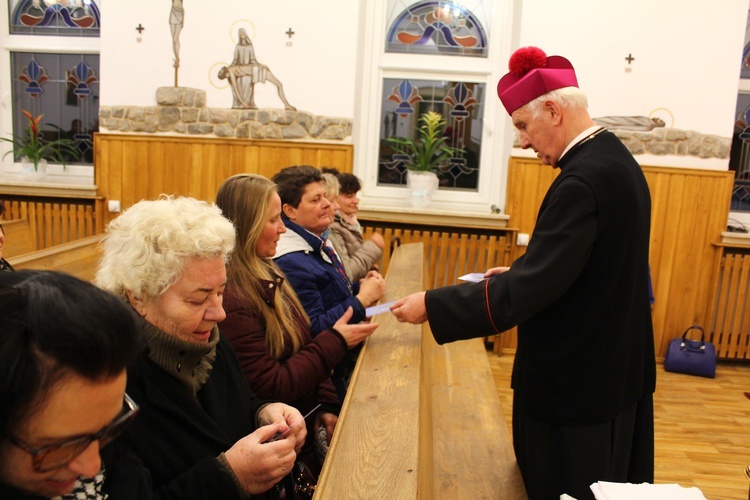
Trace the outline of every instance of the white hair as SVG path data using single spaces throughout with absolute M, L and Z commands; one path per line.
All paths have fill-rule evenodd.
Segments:
M 101 287 L 126 299 L 129 291 L 138 298 L 145 299 L 157 297 L 178 281 L 187 262 L 193 259 L 210 259 L 220 257 L 227 260 L 235 245 L 235 229 L 216 205 L 186 197 L 174 197 L 163 195 L 158 199 L 140 201 L 128 209 L 110 223 L 102 243 L 103 255 L 96 277 L 96 283 Z
M 326 197 L 335 198 L 339 195 L 340 189 L 340 183 L 338 179 L 334 174 L 330 173 L 322 173 L 321 175 L 323 183 L 325 195 Z
M 588 106 L 587 98 L 585 94 L 580 88 L 571 86 L 554 90 L 542 95 L 527 103 L 528 109 L 532 112 L 532 116 L 536 117 L 541 110 L 544 102 L 550 100 L 558 103 L 562 108 L 575 109 L 579 108 L 585 110 Z

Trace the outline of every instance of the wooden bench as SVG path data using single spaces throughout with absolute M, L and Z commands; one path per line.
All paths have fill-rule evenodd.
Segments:
M 39 269 L 61 271 L 75 276 L 83 280 L 92 281 L 95 276 L 101 254 L 99 245 L 102 235 L 96 235 L 75 241 L 54 246 L 46 249 L 17 256 L 8 260 L 16 270 L 25 269 Z
M 399 324 L 391 313 L 384 313 L 373 318 L 380 326 L 362 349 L 315 495 L 316 499 L 382 498 L 395 499 L 434 498 L 469 499 L 526 499 L 527 495 L 516 463 L 511 441 L 482 341 L 478 339 L 437 346 L 427 325 Z M 384 303 L 424 289 L 425 274 L 422 242 L 398 246 L 390 263 L 387 278 L 388 287 Z
M 2 250 L 3 257 L 7 259 L 20 255 L 33 252 L 37 249 L 36 239 L 34 234 L 27 219 L 17 219 L 2 222 L 4 235 L 6 240 Z

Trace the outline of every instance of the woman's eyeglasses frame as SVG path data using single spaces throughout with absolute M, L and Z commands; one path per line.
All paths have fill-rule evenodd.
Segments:
M 98 440 L 101 449 L 121 434 L 128 426 L 138 413 L 139 407 L 126 392 L 124 396 L 123 409 L 122 413 L 97 433 L 79 436 L 41 447 L 35 448 L 25 441 L 13 435 L 8 436 L 9 441 L 30 454 L 32 458 L 32 465 L 35 471 L 42 473 L 58 469 L 68 464 L 87 449 L 94 441 Z

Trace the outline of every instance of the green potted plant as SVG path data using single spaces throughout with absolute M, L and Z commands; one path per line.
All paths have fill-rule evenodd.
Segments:
M 2 158 L 12 153 L 22 157 L 22 162 L 33 164 L 34 172 L 38 172 L 40 165 L 44 166 L 48 160 L 66 165 L 65 156 L 74 157 L 79 156 L 79 152 L 75 147 L 75 141 L 65 138 L 47 141 L 40 137 L 40 124 L 43 114 L 36 117 L 24 109 L 22 112 L 29 121 L 28 134 L 20 136 L 13 134 L 11 138 L 0 137 L 0 139 L 13 144 L 13 148 L 4 154 Z
M 407 183 L 411 191 L 411 202 L 413 206 L 421 207 L 430 205 L 432 195 L 438 188 L 438 167 L 450 157 L 463 154 L 463 150 L 449 146 L 444 131 L 446 123 L 441 114 L 434 111 L 430 111 L 421 115 L 419 120 L 422 124 L 417 129 L 418 139 L 396 137 L 386 139 L 397 153 L 405 157 L 405 165 L 408 171 L 407 176 Z

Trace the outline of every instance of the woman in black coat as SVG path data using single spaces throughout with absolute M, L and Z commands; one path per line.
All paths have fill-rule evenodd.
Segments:
M 125 299 L 143 319 L 140 326 L 148 342 L 146 353 L 129 372 L 128 392 L 141 407 L 141 414 L 124 436 L 125 443 L 150 472 L 156 496 L 174 498 L 243 498 L 269 490 L 289 473 L 306 436 L 305 426 L 299 411 L 287 405 L 262 401 L 251 392 L 228 341 L 221 336 L 216 324 L 225 318 L 222 301 L 226 278 L 225 263 L 235 243 L 234 228 L 217 207 L 194 199 L 165 197 L 154 201 L 140 201 L 110 223 L 104 243 L 104 254 L 97 276 L 97 283 Z M 280 432 L 283 438 L 272 440 Z

